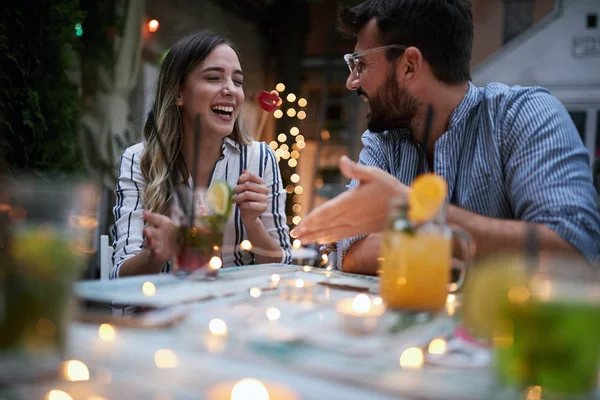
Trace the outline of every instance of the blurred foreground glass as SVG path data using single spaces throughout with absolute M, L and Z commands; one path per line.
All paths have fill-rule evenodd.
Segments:
M 389 227 L 384 233 L 380 257 L 380 294 L 389 309 L 406 309 L 418 311 L 439 311 L 445 306 L 448 292 L 455 292 L 461 288 L 466 266 L 471 260 L 473 242 L 469 234 L 464 231 L 449 227 L 446 223 L 446 206 L 443 207 L 433 219 L 416 226 L 408 219 L 408 205 L 397 198 L 391 205 Z M 465 263 L 461 265 L 461 271 L 456 287 L 450 290 L 453 249 L 452 245 L 453 235 L 459 239 Z
M 193 273 L 206 277 L 217 277 L 218 269 L 222 266 L 221 255 L 221 248 L 227 216 L 218 215 L 207 205 L 207 188 L 197 187 L 194 193 L 191 188 L 186 186 L 178 188 L 179 196 L 173 196 L 172 219 L 178 227 L 179 232 L 178 239 L 179 248 L 175 259 L 176 263 L 175 270 L 177 275 L 185 276 Z M 189 214 L 194 203 L 193 216 Z M 181 207 L 180 201 L 185 202 L 184 207 Z
M 582 261 L 545 255 L 532 273 L 528 285 L 511 287 L 509 291 L 503 320 L 498 324 L 494 334 L 494 346 L 496 350 L 496 369 L 502 383 L 520 390 L 536 386 L 541 392 L 541 398 L 592 398 L 597 389 L 600 360 L 600 276 Z
M 70 311 L 72 283 L 83 275 L 89 256 L 95 251 L 97 227 L 98 191 L 93 184 L 48 180 L 27 177 L 9 181 L 0 179 L 0 372 L 0 381 L 28 380 L 55 373 L 64 351 Z

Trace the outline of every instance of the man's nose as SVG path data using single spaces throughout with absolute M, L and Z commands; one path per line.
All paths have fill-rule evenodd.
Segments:
M 346 84 L 347 89 L 352 90 L 356 90 L 360 87 L 359 83 L 359 79 L 355 77 L 354 73 L 350 73 L 347 79 Z

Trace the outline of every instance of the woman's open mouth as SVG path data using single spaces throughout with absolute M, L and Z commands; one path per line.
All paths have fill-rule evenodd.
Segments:
M 216 105 L 217 106 L 212 106 L 211 109 L 216 116 L 220 119 L 226 121 L 230 121 L 232 120 L 234 107 L 230 106 Z

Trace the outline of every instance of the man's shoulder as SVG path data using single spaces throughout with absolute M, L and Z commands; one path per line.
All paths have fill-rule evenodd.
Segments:
M 557 105 L 561 102 L 547 89 L 540 86 L 521 86 L 517 85 L 511 86 L 497 82 L 491 82 L 484 86 L 478 88 L 486 105 L 491 108 L 501 111 L 509 111 L 527 104 L 542 109 L 550 105 Z
M 364 145 L 365 142 L 372 143 L 379 143 L 403 140 L 410 136 L 410 130 L 402 128 L 397 129 L 385 131 L 380 133 L 376 133 L 371 131 L 367 129 L 362 135 L 361 138 Z

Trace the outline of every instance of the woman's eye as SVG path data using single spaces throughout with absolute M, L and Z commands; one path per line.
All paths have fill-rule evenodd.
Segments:
M 234 80 L 234 83 L 237 85 L 241 86 L 243 85 L 243 81 L 239 80 Z
M 209 76 L 208 75 L 207 80 L 212 81 L 216 81 L 220 80 L 220 77 L 216 76 Z

